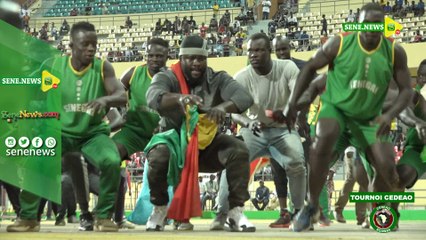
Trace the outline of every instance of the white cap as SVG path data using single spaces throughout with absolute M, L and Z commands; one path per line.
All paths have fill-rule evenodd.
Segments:
M 346 147 L 345 154 L 349 152 L 351 152 L 355 153 L 356 151 L 355 147 L 351 146 L 347 148 Z

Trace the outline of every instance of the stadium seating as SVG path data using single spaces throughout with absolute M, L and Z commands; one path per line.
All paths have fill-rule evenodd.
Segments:
M 78 12 L 78 15 L 86 15 L 86 7 L 91 7 L 90 15 L 102 15 L 103 11 L 100 6 L 100 3 L 104 4 L 107 9 L 106 14 L 125 14 L 155 12 L 173 12 L 178 11 L 199 10 L 210 9 L 215 1 L 211 0 L 202 0 L 198 1 L 184 0 L 115 0 L 111 1 L 91 0 L 58 0 L 56 4 L 43 15 L 45 17 L 58 17 L 69 16 L 71 11 L 75 8 Z M 238 7 L 229 0 L 221 0 L 217 1 L 221 8 L 225 8 Z

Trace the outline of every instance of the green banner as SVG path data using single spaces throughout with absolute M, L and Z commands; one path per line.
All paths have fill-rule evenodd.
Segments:
M 58 57 L 62 54 L 47 43 L 34 38 L 20 30 L 0 20 L 0 129 L 0 180 L 11 184 L 57 203 L 61 203 L 61 149 L 60 116 L 60 104 L 46 104 L 48 91 L 58 91 L 58 84 L 54 84 L 54 80 L 62 79 L 59 73 L 49 66 L 49 60 Z
M 349 201 L 352 202 L 408 202 L 412 203 L 415 202 L 415 193 L 413 192 L 351 192 L 349 195 Z

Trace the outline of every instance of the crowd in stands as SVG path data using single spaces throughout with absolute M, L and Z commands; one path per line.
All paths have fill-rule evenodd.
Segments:
M 255 16 L 253 8 L 242 7 L 237 16 L 231 17 L 231 14 L 227 9 L 219 15 L 220 6 L 216 2 L 212 5 L 213 15 L 209 22 L 197 23 L 193 16 L 180 18 L 176 15 L 174 20 L 165 18 L 157 20 L 152 31 L 154 36 L 160 36 L 171 35 L 173 39 L 170 42 L 171 47 L 169 55 L 171 59 L 176 58 L 182 38 L 190 34 L 198 34 L 209 41 L 209 57 L 236 56 L 241 56 L 243 53 L 243 44 L 247 37 L 248 32 L 246 26 L 255 22 Z M 271 16 L 271 20 L 268 24 L 267 33 L 272 41 L 277 35 L 278 29 L 287 29 L 284 36 L 291 40 L 296 51 L 301 51 L 312 50 L 315 46 L 320 46 L 326 42 L 329 36 L 334 34 L 333 29 L 327 29 L 330 22 L 330 17 L 322 13 L 320 28 L 319 44 L 312 44 L 312 32 L 305 31 L 299 24 L 300 18 L 298 19 L 295 12 L 295 8 L 287 1 L 279 6 L 278 10 L 274 16 Z M 21 16 L 23 20 L 24 30 L 29 34 L 42 40 L 57 43 L 57 48 L 64 52 L 68 49 L 61 41 L 62 37 L 68 34 L 70 26 L 65 19 L 62 25 L 58 30 L 53 22 L 44 24 L 40 29 L 30 28 L 30 22 L 31 14 L 26 5 L 22 5 Z M 377 3 L 382 5 L 385 12 L 395 18 L 403 18 L 410 14 L 420 17 L 424 15 L 424 4 L 423 0 L 418 0 L 418 2 L 405 0 L 396 0 L 392 5 L 390 1 L 379 0 Z M 131 47 L 127 47 L 123 50 L 118 49 L 114 51 L 109 47 L 107 57 L 111 61 L 136 61 L 143 60 L 143 43 L 134 43 Z M 347 16 L 342 16 L 345 22 L 358 22 L 360 8 L 355 11 L 350 10 Z M 263 14 L 262 19 L 269 19 L 270 1 L 261 1 Z M 423 31 L 412 29 L 416 34 L 409 42 L 424 42 Z M 136 25 L 132 20 L 129 15 L 120 29 L 130 29 Z M 96 3 L 105 10 L 104 13 L 107 14 L 108 9 L 104 3 L 100 2 Z M 70 13 L 74 16 L 79 15 L 78 9 L 74 8 Z M 91 8 L 89 6 L 86 10 L 86 14 L 90 15 Z
M 268 24 L 268 34 L 271 40 L 275 38 L 278 29 L 288 29 L 284 36 L 298 43 L 298 51 L 310 50 L 312 49 L 311 36 L 301 27 L 299 25 L 298 19 L 290 6 L 286 4 L 282 4 L 276 13 Z M 422 17 L 424 14 L 424 4 L 423 0 L 418 0 L 418 3 L 411 1 L 411 3 L 407 0 L 404 1 L 400 0 L 396 0 L 392 7 L 390 1 L 386 1 L 382 0 L 378 1 L 372 1 L 381 4 L 386 14 L 391 16 L 394 19 L 407 17 L 407 14 L 414 14 L 415 17 Z M 320 46 L 325 43 L 330 34 L 334 34 L 332 29 L 328 29 L 328 24 L 330 23 L 329 16 L 322 14 L 320 22 Z M 359 7 L 354 13 L 352 9 L 350 9 L 348 15 L 344 19 L 345 22 L 358 22 L 360 13 Z M 416 34 L 413 42 L 422 42 L 424 39 L 420 31 L 416 29 Z
M 423 0 L 418 0 L 418 2 L 405 0 L 406 1 L 400 0 L 396 0 L 391 7 L 391 1 L 384 2 L 386 1 L 380 1 L 380 4 L 383 6 L 385 13 L 392 15 L 392 16 L 401 18 L 406 17 L 408 13 L 414 13 L 414 17 L 415 16 L 419 17 L 424 15 L 424 8 L 425 8 Z

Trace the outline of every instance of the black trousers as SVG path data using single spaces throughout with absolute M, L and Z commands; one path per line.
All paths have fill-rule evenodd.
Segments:
M 210 172 L 212 173 L 227 169 L 227 178 L 229 185 L 229 199 L 230 208 L 241 206 L 250 198 L 248 191 L 249 173 L 249 156 L 247 147 L 242 141 L 232 136 L 222 134 L 218 134 L 209 146 L 205 149 L 199 151 L 199 172 Z M 155 205 L 160 206 L 167 205 L 169 200 L 167 190 L 167 176 L 170 153 L 166 145 L 160 144 L 155 147 L 146 155 L 149 162 L 149 166 L 148 179 L 150 188 L 151 202 Z
M 0 185 L 3 185 L 5 190 L 6 190 L 8 197 L 9 200 L 17 216 L 18 217 L 19 217 L 20 209 L 21 209 L 19 200 L 20 190 L 20 189 L 16 187 L 5 182 L 1 182 L 0 180 Z

